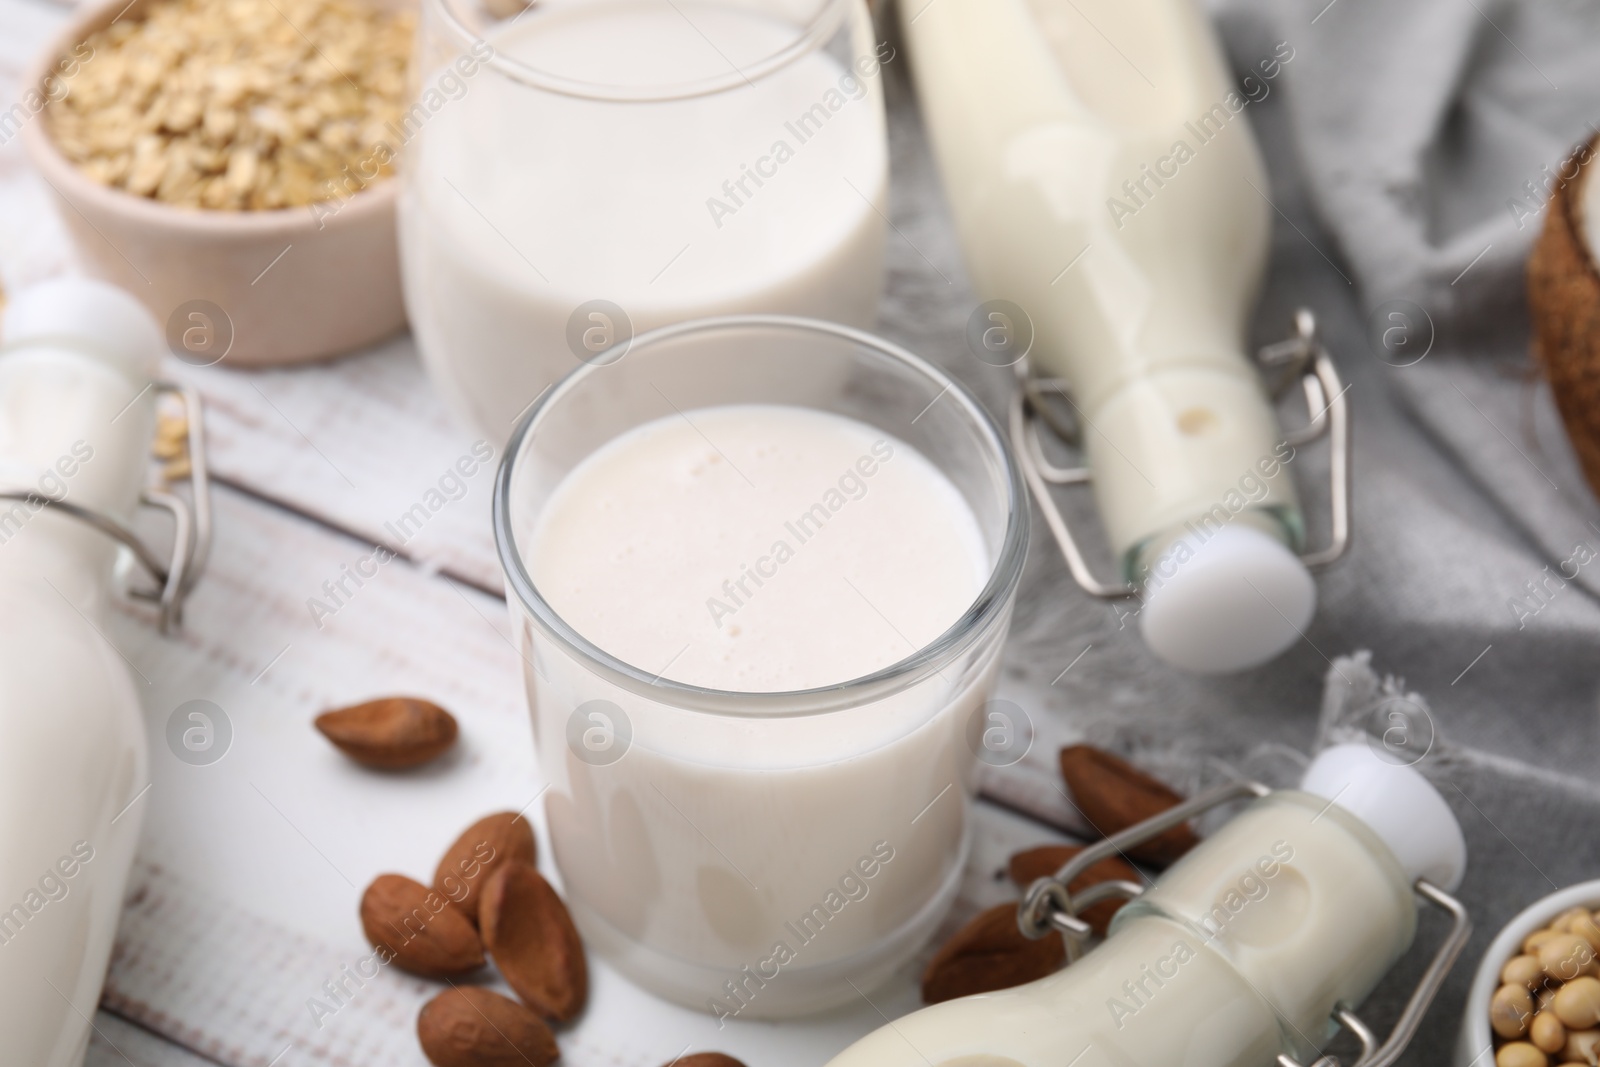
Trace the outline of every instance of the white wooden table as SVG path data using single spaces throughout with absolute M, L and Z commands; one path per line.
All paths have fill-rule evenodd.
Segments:
M 140 610 L 122 611 L 108 636 L 142 673 L 153 766 L 141 851 L 89 1060 L 93 1066 L 422 1067 L 413 1031 L 417 1008 L 437 987 L 390 972 L 340 998 L 319 1028 L 307 1004 L 368 951 L 355 915 L 361 887 L 384 870 L 426 878 L 446 843 L 479 814 L 527 805 L 540 789 L 489 529 L 487 469 L 322 627 L 305 602 L 362 555 L 472 443 L 435 402 L 408 338 L 327 365 L 277 373 L 168 367 L 205 393 L 218 507 L 215 553 L 181 636 L 163 640 Z M 1341 659 L 1375 700 L 1383 672 L 1410 673 L 1436 709 L 1441 730 L 1428 768 L 1462 820 L 1474 859 L 1462 891 L 1480 929 L 1407 1057 L 1423 1067 L 1448 1064 L 1470 967 L 1499 923 L 1550 888 L 1596 876 L 1597 853 L 1570 829 L 1600 822 L 1591 693 L 1555 693 L 1542 677 L 1549 657 L 1591 654 L 1595 607 L 1576 595 L 1552 608 L 1544 637 L 1519 636 L 1508 613 L 1494 656 L 1521 656 L 1528 689 L 1475 691 L 1462 670 L 1488 639 L 1452 626 L 1458 596 L 1496 609 L 1546 562 L 1531 554 L 1493 575 L 1424 536 L 1429 524 L 1460 502 L 1435 495 L 1439 446 L 1385 401 L 1384 366 L 1361 356 L 1362 317 L 1347 278 L 1321 253 L 1279 102 L 1251 109 L 1268 159 L 1279 222 L 1270 270 L 1253 338 L 1276 340 L 1294 306 L 1311 304 L 1327 327 L 1356 400 L 1356 551 L 1370 566 L 1334 568 L 1319 578 L 1319 610 L 1305 641 L 1258 672 L 1201 680 L 1156 663 L 1120 612 L 1081 593 L 1041 536 L 1029 557 L 998 694 L 1028 711 L 1038 736 L 1019 765 L 985 774 L 974 855 L 949 929 L 979 907 L 1015 897 L 997 871 L 1011 851 L 1085 828 L 1059 786 L 1057 748 L 1085 737 L 1123 749 L 1187 789 L 1234 771 L 1289 785 L 1297 760 L 1327 738 L 1342 701 L 1320 702 L 1331 658 L 1374 647 L 1375 661 Z M 892 178 L 888 278 L 878 331 L 956 374 L 997 414 L 1013 386 L 1010 370 L 983 365 L 964 350 L 961 327 L 975 305 L 900 61 L 886 67 Z M 596 960 L 590 1011 L 561 1037 L 564 1062 L 575 1067 L 656 1067 L 689 1050 L 718 1048 L 759 1067 L 816 1067 L 856 1036 L 915 1006 L 917 960 L 869 1003 L 800 1024 L 716 1023 L 641 994 Z M 406 691 L 450 706 L 464 726 L 460 749 L 438 766 L 400 778 L 364 774 L 335 753 L 309 726 L 316 712 L 350 701 Z M 0 281 L 9 289 L 75 268 L 70 249 L 43 187 L 0 119 Z M 0 117 L 19 96 L 22 65 L 68 15 L 48 0 L 0 0 Z M 208 767 L 181 763 L 165 745 L 167 717 L 192 698 L 215 702 L 234 731 L 226 756 Z M 1409 959 L 1361 1010 L 1381 1032 L 1393 1023 L 1421 963 Z M 1418 659 L 1410 627 L 1459 645 L 1450 656 Z M 1545 701 L 1569 710 L 1558 746 L 1535 717 Z M 1563 447 L 1546 391 L 1536 403 L 1546 451 Z M 1461 509 L 1460 521 L 1499 525 L 1486 502 Z M 1326 469 L 1309 453 L 1300 473 L 1311 487 Z M 1314 529 L 1323 529 L 1318 489 L 1305 496 Z M 1086 506 L 1075 512 L 1092 543 L 1096 526 Z
M 492 467 L 477 473 L 465 498 L 448 506 L 335 616 L 318 624 L 305 603 L 385 535 L 382 524 L 404 513 L 472 443 L 433 398 L 408 337 L 332 364 L 290 371 L 250 373 L 171 364 L 168 373 L 198 385 L 206 399 L 217 512 L 214 554 L 179 637 L 160 638 L 144 611 L 130 607 L 116 618 L 108 637 L 143 676 L 152 763 L 141 850 L 88 1062 L 93 1065 L 421 1065 L 413 1024 L 418 1007 L 439 987 L 387 970 L 340 1002 L 323 988 L 369 951 L 355 916 L 361 889 L 378 873 L 396 869 L 426 881 L 441 851 L 461 828 L 486 811 L 526 807 L 540 788 L 488 520 Z M 690 1050 L 724 1050 L 758 1067 L 813 1067 L 863 1033 L 917 1005 L 914 965 L 869 1003 L 786 1026 L 736 1021 L 720 1034 L 713 1019 L 655 1001 L 595 959 L 591 1007 L 580 1023 L 561 1035 L 564 1063 L 653 1067 Z M 390 693 L 425 695 L 452 709 L 463 723 L 463 741 L 441 765 L 404 777 L 366 774 L 337 754 L 309 725 L 327 707 Z M 1055 736 L 987 787 L 1006 804 L 980 802 L 976 849 L 952 927 L 977 908 L 1015 896 L 997 873 L 1013 850 L 1055 839 L 1074 817 L 1055 783 Z M 14 140 L 0 148 L 0 275 L 9 289 L 74 268 L 73 256 L 45 195 Z M 0 0 L 0 101 L 16 99 L 21 66 L 68 13 L 42 0 Z M 164 739 L 168 715 L 193 698 L 220 706 L 234 735 L 225 757 L 206 767 L 175 758 Z M 318 1021 L 309 1007 L 314 998 L 338 1010 Z

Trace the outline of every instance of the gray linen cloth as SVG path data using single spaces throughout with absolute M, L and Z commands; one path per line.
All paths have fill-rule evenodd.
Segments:
M 1063 828 L 1082 828 L 1058 786 L 1053 755 L 1061 742 L 1085 737 L 1124 752 L 1189 789 L 1236 771 L 1290 785 L 1306 754 L 1329 741 L 1378 726 L 1401 700 L 1427 753 L 1419 763 L 1455 809 L 1468 838 L 1471 868 L 1460 892 L 1476 918 L 1476 933 L 1403 1063 L 1452 1063 L 1466 986 L 1490 937 L 1518 910 L 1556 888 L 1600 875 L 1600 559 L 1561 588 L 1543 581 L 1582 542 L 1600 551 L 1600 508 L 1581 477 L 1545 386 L 1532 376 L 1522 269 L 1542 218 L 1542 182 L 1600 118 L 1600 4 L 1570 0 L 1413 0 L 1214 0 L 1211 6 L 1233 65 L 1241 77 L 1286 40 L 1296 55 L 1247 113 L 1268 159 L 1275 224 L 1272 260 L 1252 331 L 1257 345 L 1283 337 L 1295 306 L 1311 306 L 1349 387 L 1354 426 L 1354 545 L 1347 558 L 1319 577 L 1320 609 L 1303 642 L 1264 668 L 1231 678 L 1194 678 L 1155 661 L 1114 608 L 1084 596 L 1071 581 L 1038 521 L 1001 687 L 1034 718 L 1039 740 L 1025 762 L 985 781 L 990 798 L 1056 810 Z M 981 366 L 962 349 L 962 328 L 974 305 L 902 61 L 888 65 L 895 180 L 889 290 L 880 329 L 961 376 L 999 416 L 1010 386 L 1007 372 Z M 1386 1033 L 1444 927 L 1429 918 L 1415 948 L 1363 1012 Z M 1325 521 L 1323 469 L 1312 458 L 1298 474 L 1314 525 Z M 1556 590 L 1536 612 L 1514 608 L 1530 581 Z M 1398 347 L 1379 340 L 1398 306 L 1412 330 Z M 1067 511 L 1092 531 L 1093 509 L 1074 499 Z

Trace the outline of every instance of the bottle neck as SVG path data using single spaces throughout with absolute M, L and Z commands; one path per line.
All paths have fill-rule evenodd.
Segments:
M 51 507 L 49 502 L 65 502 L 129 522 L 143 486 L 155 419 L 155 398 L 149 378 L 138 378 L 86 352 L 61 344 L 31 343 L 0 350 L 0 487 L 23 498 L 0 500 L 0 583 L 48 583 L 86 615 L 101 610 L 116 554 L 116 544 L 101 533 Z

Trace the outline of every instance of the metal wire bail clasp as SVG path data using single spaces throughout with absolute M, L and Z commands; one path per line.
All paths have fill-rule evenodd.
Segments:
M 1329 440 L 1329 531 L 1326 546 L 1301 552 L 1301 559 L 1311 569 L 1328 565 L 1344 555 L 1350 540 L 1350 464 L 1349 415 L 1344 386 L 1329 354 L 1318 338 L 1315 317 L 1308 308 L 1297 309 L 1290 337 L 1259 349 L 1256 359 L 1275 401 L 1298 382 L 1304 392 L 1308 418 L 1304 426 L 1284 432 L 1284 442 L 1298 448 L 1326 436 Z M 1021 386 L 1012 397 L 1008 427 L 1019 465 L 1073 578 L 1090 595 L 1107 600 L 1137 595 L 1134 587 L 1125 582 L 1099 580 L 1085 558 L 1065 516 L 1051 494 L 1051 488 L 1090 484 L 1093 476 L 1087 466 L 1063 467 L 1052 463 L 1043 452 L 1038 423 L 1043 422 L 1060 441 L 1073 447 L 1082 444 L 1076 405 L 1065 380 L 1031 376 L 1025 360 L 1017 365 Z
M 153 587 L 129 589 L 133 597 L 159 605 L 161 632 L 169 635 L 181 627 L 183 604 L 204 572 L 211 546 L 212 515 L 203 426 L 203 406 L 199 393 L 191 386 L 170 382 L 155 382 L 155 391 L 176 396 L 185 408 L 187 450 L 190 464 L 191 500 L 165 489 L 147 488 L 141 494 L 141 505 L 169 512 L 174 524 L 172 545 L 165 558 L 145 543 L 131 527 L 119 517 L 82 506 L 65 499 L 53 499 L 34 491 L 0 490 L 0 499 L 43 505 L 78 520 L 123 545 L 154 582 Z
M 1143 893 L 1144 887 L 1123 881 L 1099 883 L 1074 896 L 1067 887 L 1095 864 L 1122 853 L 1214 808 L 1233 801 L 1261 797 L 1272 791 L 1264 785 L 1246 780 L 1223 784 L 1083 849 L 1051 877 L 1035 880 L 1017 909 L 1019 930 L 1035 941 L 1056 932 L 1064 937 L 1069 964 L 1081 957 L 1092 930 L 1077 914 L 1099 901 L 1119 896 L 1131 899 Z M 1448 893 L 1422 878 L 1412 886 L 1421 902 L 1438 907 L 1451 917 L 1451 928 L 1419 980 L 1389 1036 L 1381 1041 L 1370 1027 L 1346 1005 L 1338 1005 L 1332 1014 L 1333 1022 L 1354 1034 L 1362 1049 L 1350 1067 L 1390 1067 L 1406 1049 L 1471 935 L 1471 920 L 1464 906 Z M 1304 1067 L 1292 1055 L 1279 1054 L 1277 1067 Z M 1310 1067 L 1340 1067 L 1336 1057 L 1322 1056 Z
M 1065 936 L 1069 963 L 1078 959 L 1092 931 L 1077 913 L 1100 901 L 1119 895 L 1130 900 L 1143 892 L 1145 887 L 1125 881 L 1110 881 L 1097 884 L 1074 896 L 1067 888 L 1092 866 L 1138 845 L 1223 804 L 1266 796 L 1271 790 L 1263 784 L 1239 780 L 1213 788 L 1083 849 L 1051 877 L 1035 880 L 1019 906 L 1018 925 L 1023 935 L 1038 941 L 1054 930 Z

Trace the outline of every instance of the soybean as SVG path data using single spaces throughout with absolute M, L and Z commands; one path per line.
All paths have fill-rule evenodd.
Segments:
M 1527 1032 L 1529 1021 L 1534 1014 L 1532 997 L 1525 986 L 1508 984 L 1500 987 L 1492 997 L 1490 1008 L 1491 1027 L 1502 1037 L 1509 1038 L 1519 1037 Z
M 1536 1014 L 1529 1028 L 1529 1036 L 1532 1043 L 1546 1053 L 1554 1054 L 1564 1049 L 1567 1043 L 1567 1032 L 1565 1027 L 1555 1014 L 1547 1011 Z
M 1519 1041 L 1506 1044 L 1500 1047 L 1495 1056 L 1496 1067 L 1548 1067 L 1548 1058 L 1545 1053 L 1531 1043 Z
M 1562 932 L 1546 928 L 1542 928 L 1527 936 L 1523 942 L 1522 949 L 1524 953 L 1537 955 L 1540 947 L 1551 938 L 1558 936 Z
M 1502 970 L 1500 976 L 1502 983 L 1521 986 L 1531 989 L 1537 986 L 1544 977 L 1543 966 L 1537 956 L 1528 954 L 1511 957 Z
M 1577 917 L 1590 915 L 1588 910 L 1582 907 L 1574 907 L 1568 909 L 1560 914 L 1549 924 L 1549 928 L 1564 932 L 1570 932 L 1572 923 Z
M 1539 946 L 1537 954 L 1546 974 L 1551 978 L 1560 981 L 1568 981 L 1596 971 L 1596 950 L 1582 937 L 1569 933 L 1556 933 Z
M 1569 925 L 1569 932 L 1585 939 L 1596 951 L 1600 953 L 1600 923 L 1597 923 L 1593 916 L 1586 913 L 1584 916 L 1574 918 Z
M 1600 979 L 1584 975 L 1566 983 L 1556 992 L 1552 1002 L 1552 1010 L 1564 1025 L 1575 1030 L 1591 1029 L 1600 1023 Z

